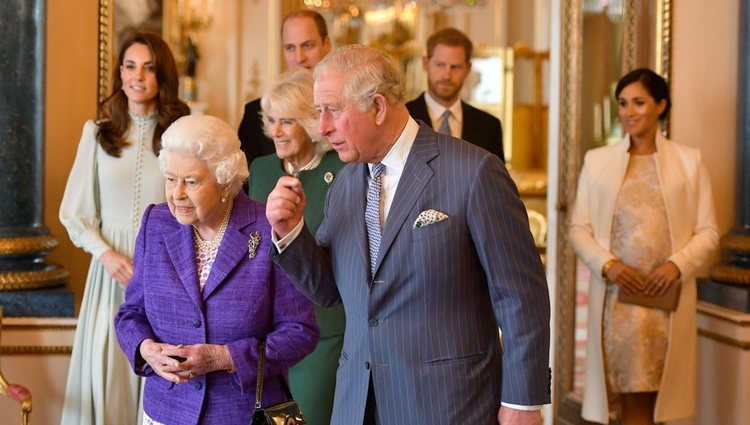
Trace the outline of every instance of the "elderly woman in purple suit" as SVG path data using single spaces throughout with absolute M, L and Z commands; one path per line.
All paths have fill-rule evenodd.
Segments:
M 191 115 L 180 118 L 164 132 L 158 161 L 165 177 L 166 204 L 150 205 L 145 211 L 134 254 L 134 273 L 126 292 L 125 301 L 115 319 L 118 340 L 136 374 L 146 377 L 144 396 L 144 424 L 248 424 L 254 407 L 259 341 L 266 339 L 266 355 L 263 406 L 286 401 L 280 378 L 286 379 L 288 368 L 313 351 L 319 336 L 312 305 L 289 283 L 283 272 L 274 265 L 269 256 L 271 229 L 265 217 L 263 205 L 250 200 L 240 189 L 248 174 L 247 164 L 235 131 L 217 117 Z

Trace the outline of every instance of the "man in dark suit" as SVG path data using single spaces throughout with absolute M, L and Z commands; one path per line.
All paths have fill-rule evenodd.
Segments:
M 473 44 L 465 34 L 455 28 L 445 28 L 432 34 L 427 40 L 427 54 L 422 60 L 423 68 L 427 74 L 428 90 L 415 99 L 405 104 L 411 116 L 432 126 L 435 130 L 467 141 L 494 153 L 504 161 L 502 130 L 500 120 L 492 115 L 471 106 L 460 99 L 460 92 L 466 79 L 471 74 L 471 58 L 473 51 Z
M 284 18 L 281 31 L 283 55 L 288 69 L 303 67 L 311 70 L 330 52 L 331 44 L 325 20 L 320 14 L 312 10 L 302 9 L 291 13 Z M 241 148 L 247 157 L 248 165 L 257 157 L 276 153 L 273 141 L 265 135 L 262 124 L 260 98 L 246 104 L 244 114 L 238 130 L 238 135 L 241 142 Z
M 540 406 L 550 402 L 549 345 L 549 296 L 540 257 L 532 240 L 525 209 L 503 163 L 496 156 L 459 139 L 438 133 L 408 116 L 398 69 L 386 52 L 353 44 L 333 51 L 317 67 L 313 99 L 320 114 L 320 129 L 343 160 L 350 163 L 339 172 L 329 191 L 322 223 L 315 238 L 305 228 L 303 218 L 305 195 L 298 180 L 290 176 L 281 177 L 268 199 L 266 214 L 272 226 L 273 258 L 302 293 L 323 307 L 343 303 L 347 320 L 334 400 L 333 425 L 372 424 L 403 425 L 411 424 L 452 425 L 463 423 L 490 425 L 541 424 Z M 502 328 L 502 349 L 497 329 Z

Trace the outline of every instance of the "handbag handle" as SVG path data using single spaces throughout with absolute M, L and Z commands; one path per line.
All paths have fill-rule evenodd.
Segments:
M 258 369 L 257 373 L 256 390 L 256 394 L 255 409 L 261 409 L 262 405 L 262 394 L 264 377 L 265 357 L 265 353 L 266 343 L 265 339 L 261 339 L 259 345 Z M 292 396 L 291 391 L 286 381 L 282 376 L 277 376 L 280 382 L 286 396 L 287 396 L 287 400 L 292 400 Z

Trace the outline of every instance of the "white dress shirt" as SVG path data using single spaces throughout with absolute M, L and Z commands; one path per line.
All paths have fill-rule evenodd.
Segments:
M 385 168 L 382 179 L 380 214 L 381 213 L 380 221 L 384 227 L 387 217 L 389 211 L 393 201 L 397 187 L 410 151 L 416 137 L 419 127 L 416 121 L 410 117 L 403 131 L 389 151 L 381 161 Z M 371 175 L 373 164 L 367 164 Z
M 452 137 L 462 138 L 462 124 L 463 120 L 462 107 L 460 98 L 447 108 L 438 102 L 431 96 L 429 92 L 425 92 L 425 100 L 429 116 L 430 116 L 432 128 L 438 131 L 442 122 L 442 118 L 443 114 L 446 110 L 450 110 L 451 116 L 449 123 Z
M 382 184 L 380 212 L 381 214 L 380 221 L 383 228 L 389 210 L 394 198 L 396 190 L 408 156 L 419 129 L 419 126 L 413 118 L 409 117 L 406 125 L 394 144 L 385 156 L 381 162 L 385 167 Z M 280 254 L 290 243 L 294 241 L 301 231 L 305 220 L 303 218 L 298 225 L 287 235 L 283 238 L 279 240 L 272 229 L 272 241 Z M 370 171 L 372 171 L 372 164 L 367 164 Z

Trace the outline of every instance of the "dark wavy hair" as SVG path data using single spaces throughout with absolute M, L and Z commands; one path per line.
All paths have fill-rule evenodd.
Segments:
M 156 74 L 158 89 L 156 100 L 158 118 L 152 141 L 152 147 L 155 155 L 159 153 L 161 135 L 172 122 L 181 117 L 190 113 L 189 106 L 178 97 L 179 82 L 177 69 L 173 55 L 167 44 L 158 34 L 150 32 L 135 32 L 124 40 L 120 48 L 117 65 L 113 71 L 113 89 L 112 94 L 101 102 L 98 125 L 99 129 L 97 139 L 107 154 L 116 157 L 120 157 L 122 149 L 129 144 L 125 137 L 131 121 L 128 112 L 128 100 L 122 88 L 123 84 L 120 73 L 120 69 L 123 64 L 126 50 L 134 44 L 141 44 L 147 46 L 152 53 Z
M 619 80 L 615 90 L 615 99 L 619 99 L 620 94 L 624 88 L 639 81 L 657 104 L 663 100 L 666 100 L 666 106 L 663 112 L 660 114 L 659 119 L 662 120 L 667 116 L 671 107 L 671 99 L 667 83 L 663 77 L 648 68 L 638 68 L 628 73 Z

